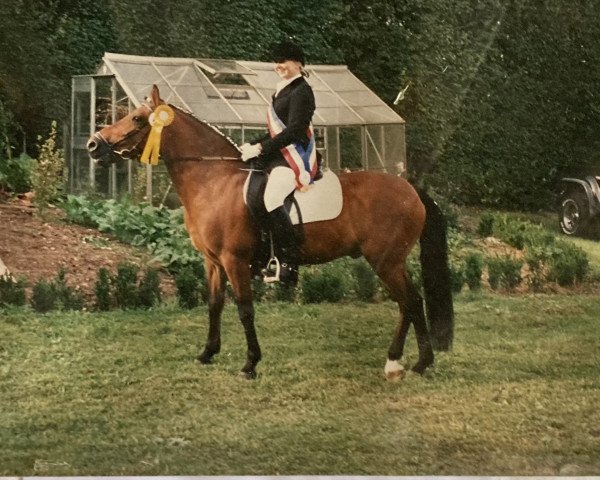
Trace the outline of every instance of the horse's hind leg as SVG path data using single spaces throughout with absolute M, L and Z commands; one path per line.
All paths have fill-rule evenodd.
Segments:
M 206 364 L 211 363 L 212 359 L 215 354 L 219 353 L 221 345 L 221 316 L 224 305 L 225 295 L 226 277 L 221 267 L 208 259 L 205 260 L 205 267 L 207 275 L 208 285 L 208 298 L 209 324 L 208 337 L 203 352 L 199 355 L 198 359 L 201 363 Z
M 419 358 L 416 365 L 411 369 L 420 374 L 433 363 L 433 351 L 430 341 L 423 308 L 423 300 L 409 278 L 404 265 L 397 264 L 387 266 L 379 269 L 378 274 L 387 285 L 393 298 L 399 304 L 400 319 L 394 334 L 392 342 L 388 351 L 388 358 L 384 372 L 387 379 L 392 380 L 404 377 L 404 369 L 400 362 L 403 355 L 405 342 L 410 324 L 414 325 L 417 339 Z
M 408 279 L 407 286 L 408 297 L 406 307 L 406 318 L 413 324 L 415 331 L 419 354 L 419 358 L 417 363 L 411 369 L 417 373 L 421 374 L 434 362 L 434 356 L 428 328 L 427 326 L 422 298 L 410 279 Z

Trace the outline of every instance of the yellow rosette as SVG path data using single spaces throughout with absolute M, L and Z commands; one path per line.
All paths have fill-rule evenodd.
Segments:
M 172 108 L 164 104 L 158 106 L 150 116 L 149 121 L 151 128 L 147 141 L 140 160 L 143 163 L 157 165 L 158 163 L 160 148 L 161 134 L 164 127 L 172 123 L 174 116 Z

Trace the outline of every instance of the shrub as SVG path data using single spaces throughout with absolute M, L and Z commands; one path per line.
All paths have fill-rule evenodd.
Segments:
M 56 308 L 58 301 L 56 289 L 53 283 L 45 280 L 40 280 L 33 285 L 31 303 L 34 310 L 41 313 L 46 313 Z
M 100 268 L 97 274 L 97 279 L 95 285 L 96 308 L 101 311 L 106 311 L 110 310 L 111 304 L 110 288 L 111 278 L 109 272 L 106 268 Z
M 473 253 L 468 255 L 465 261 L 465 267 L 464 272 L 465 280 L 470 290 L 479 290 L 481 287 L 481 277 L 484 263 L 482 255 L 477 253 Z
M 139 305 L 143 308 L 151 308 L 161 303 L 162 293 L 161 295 L 160 280 L 158 270 L 152 268 L 148 268 L 140 282 L 138 294 L 139 296 Z
M 414 251 L 409 254 L 407 259 L 406 266 L 407 272 L 410 279 L 415 287 L 419 292 L 423 292 L 423 286 L 422 271 L 419 257 L 418 252 Z M 387 286 L 385 286 L 386 292 L 387 290 Z
M 137 289 L 137 276 L 139 269 L 136 265 L 124 262 L 117 265 L 117 275 L 111 279 L 114 287 L 114 296 L 117 307 L 122 309 L 135 308 L 139 306 L 139 297 Z
M 305 303 L 337 302 L 341 300 L 344 292 L 342 278 L 329 271 L 325 270 L 321 272 L 317 271 L 312 271 L 306 272 L 302 279 L 302 296 Z
M 526 231 L 528 223 L 509 217 L 506 215 L 496 215 L 493 222 L 495 235 L 509 245 L 517 249 L 521 250 L 525 247 L 526 239 Z
M 99 219 L 105 215 L 104 203 L 99 201 L 95 201 L 81 196 L 67 195 L 65 200 L 61 203 L 61 207 L 65 212 L 67 221 L 81 225 L 90 228 L 99 228 Z
M 484 212 L 480 218 L 479 224 L 477 232 L 480 237 L 488 237 L 493 235 L 494 219 L 494 215 L 489 212 Z
M 589 261 L 584 251 L 578 247 L 565 242 L 557 242 L 557 246 L 561 249 L 556 251 L 550 260 L 548 276 L 550 280 L 555 281 L 562 286 L 567 286 L 572 285 L 576 282 L 583 280 L 588 271 L 589 265 Z
M 461 264 L 455 261 L 451 261 L 449 265 L 450 273 L 451 291 L 454 293 L 460 293 L 465 282 L 465 274 L 464 265 Z
M 356 280 L 356 294 L 359 300 L 366 301 L 372 301 L 377 291 L 378 285 L 378 280 L 371 267 L 364 261 L 358 261 L 352 265 L 352 273 Z
M 286 285 L 282 283 L 277 283 L 274 288 L 274 298 L 276 301 L 292 303 L 296 301 L 296 287 L 294 286 Z
M 8 191 L 16 194 L 31 191 L 31 174 L 33 161 L 29 156 L 22 153 L 20 157 L 7 159 L 0 158 L 0 190 Z
M 83 294 L 79 289 L 69 286 L 66 281 L 66 271 L 61 267 L 57 275 L 57 276 L 52 283 L 55 289 L 57 301 L 59 302 L 61 308 L 65 310 L 82 310 L 84 306 L 84 299 Z
M 25 288 L 26 282 L 23 278 L 16 281 L 10 277 L 4 275 L 0 277 L 0 306 L 9 306 L 7 305 L 22 306 L 26 304 L 26 295 Z
M 35 192 L 34 202 L 38 209 L 39 215 L 43 217 L 48 204 L 56 200 L 62 188 L 63 181 L 64 159 L 63 150 L 56 147 L 57 127 L 56 121 L 53 121 L 51 127 L 48 139 L 40 146 L 40 152 L 32 172 L 32 186 Z
M 544 246 L 528 246 L 525 251 L 525 261 L 529 267 L 530 273 L 528 279 L 529 285 L 532 290 L 538 292 L 542 291 L 546 280 L 545 270 L 546 270 L 545 266 L 550 256 L 549 249 Z
M 187 266 L 180 269 L 175 275 L 175 281 L 177 290 L 178 302 L 180 307 L 186 309 L 193 309 L 199 305 L 199 293 L 200 281 L 198 276 L 195 272 L 195 269 L 191 266 Z
M 267 290 L 267 286 L 263 280 L 259 278 L 252 279 L 252 284 L 253 300 L 257 302 L 261 302 L 265 299 Z
M 487 260 L 490 287 L 495 290 L 502 287 L 508 290 L 514 289 L 522 280 L 521 273 L 521 269 L 523 265 L 522 261 L 513 258 L 509 256 L 505 256 L 503 257 L 492 257 Z

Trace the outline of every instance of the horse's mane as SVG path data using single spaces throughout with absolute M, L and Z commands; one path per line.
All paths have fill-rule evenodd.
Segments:
M 240 150 L 239 146 L 228 136 L 226 135 L 217 127 L 204 120 L 200 119 L 192 112 L 179 106 L 169 104 L 169 106 L 178 111 L 191 118 L 195 121 L 211 129 L 221 137 L 229 144 L 232 146 L 239 152 Z

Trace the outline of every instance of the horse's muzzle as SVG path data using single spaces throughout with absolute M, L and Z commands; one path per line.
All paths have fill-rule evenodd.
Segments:
M 87 145 L 87 149 L 90 156 L 94 159 L 98 159 L 112 152 L 111 146 L 100 134 L 96 133 L 88 140 Z

